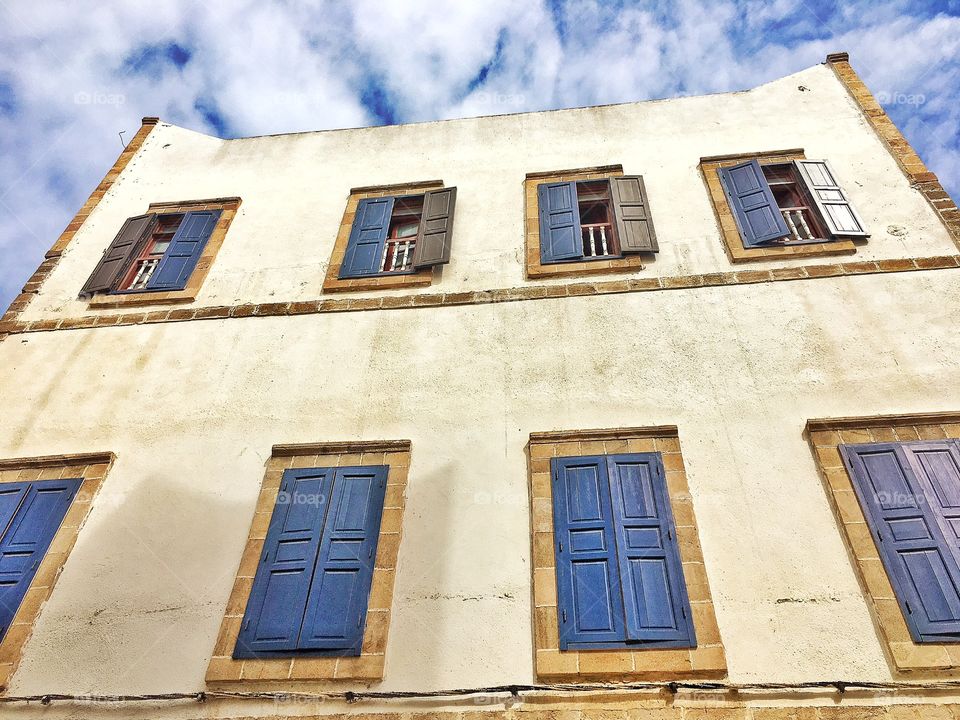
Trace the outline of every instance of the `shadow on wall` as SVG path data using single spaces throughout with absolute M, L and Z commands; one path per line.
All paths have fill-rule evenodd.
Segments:
M 194 477 L 152 474 L 136 478 L 124 476 L 122 464 L 109 472 L 47 605 L 42 610 L 11 686 L 10 694 L 72 693 L 105 695 L 156 692 L 190 692 L 204 689 L 204 676 L 241 557 L 254 509 L 261 476 L 252 477 L 241 495 L 224 486 L 201 492 Z

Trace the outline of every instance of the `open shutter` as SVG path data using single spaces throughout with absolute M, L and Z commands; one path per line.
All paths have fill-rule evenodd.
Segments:
M 0 511 L 6 517 L 15 502 L 17 507 L 10 517 L 0 537 L 0 640 L 5 635 L 20 604 L 82 481 L 78 478 L 32 482 L 26 487 L 20 486 L 13 496 L 9 496 L 0 501 Z M 16 494 L 21 495 L 17 501 Z
M 627 638 L 631 640 L 666 643 L 691 647 L 696 645 L 689 603 L 661 459 L 657 452 L 608 456 L 607 462 L 620 576 L 624 598 Z
M 837 181 L 832 169 L 825 160 L 796 160 L 794 162 L 800 176 L 832 235 L 847 237 L 868 237 L 863 222 Z
M 960 633 L 960 569 L 921 484 L 902 447 L 892 443 L 840 445 L 840 451 L 852 479 L 856 493 L 872 531 L 882 560 L 913 638 L 917 642 L 942 642 L 945 636 L 955 639 Z
M 583 258 L 583 244 L 576 187 L 576 182 L 563 182 L 561 183 L 545 183 L 538 185 L 538 201 L 540 224 L 540 248 L 541 260 L 543 264 Z
M 621 253 L 657 252 L 659 248 L 649 210 L 649 204 L 642 176 L 610 177 L 611 194 Z
M 331 468 L 286 469 L 270 523 L 260 561 L 252 587 L 234 654 L 235 658 L 254 657 L 260 652 L 295 651 L 303 620 L 310 584 L 313 574 L 335 471 Z
M 338 467 L 332 491 L 329 515 L 324 529 L 313 581 L 298 645 L 299 649 L 324 649 L 345 651 L 346 654 L 360 655 L 367 608 L 376 555 L 388 470 L 388 466 Z
M 565 650 L 573 643 L 621 642 L 625 640 L 623 603 L 618 570 L 605 457 L 601 456 L 552 458 L 553 499 L 560 650 Z
M 199 259 L 201 254 L 221 214 L 221 210 L 189 212 L 185 214 L 155 272 L 147 284 L 147 290 L 183 290 Z
M 344 259 L 339 270 L 338 278 L 345 279 L 379 273 L 394 205 L 394 197 L 362 198 L 357 207 Z
M 448 263 L 450 259 L 453 221 L 456 198 L 456 187 L 426 192 L 424 196 L 423 210 L 419 226 L 413 259 L 413 267 L 419 268 Z
M 758 161 L 751 160 L 744 163 L 724 168 L 719 168 L 718 172 L 745 247 L 754 247 L 769 241 L 789 236 L 790 232 L 781 214 L 771 189 L 764 176 Z
M 126 270 L 132 257 L 139 251 L 158 217 L 154 214 L 147 214 L 127 219 L 120 231 L 103 255 L 98 264 L 82 288 L 81 296 L 88 296 L 94 293 L 110 291 L 122 273 Z

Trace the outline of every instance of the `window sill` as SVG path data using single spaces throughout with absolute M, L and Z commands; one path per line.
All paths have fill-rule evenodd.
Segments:
M 106 294 L 96 295 L 88 301 L 88 309 L 104 309 L 158 305 L 166 305 L 178 303 L 188 303 L 196 301 L 197 291 L 189 289 L 180 291 Z

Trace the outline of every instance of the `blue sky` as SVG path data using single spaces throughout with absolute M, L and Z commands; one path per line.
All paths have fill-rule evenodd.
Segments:
M 174 0 L 158 3 L 0 0 L 0 309 L 5 308 L 120 152 L 122 138 L 131 138 L 147 114 L 203 132 L 228 137 L 407 122 L 619 102 L 745 89 L 821 62 L 829 51 L 848 50 L 854 66 L 955 199 L 960 195 L 960 2 L 841 2 L 789 0 L 603 2 L 486 0 L 445 4 L 375 0 L 306 3 Z

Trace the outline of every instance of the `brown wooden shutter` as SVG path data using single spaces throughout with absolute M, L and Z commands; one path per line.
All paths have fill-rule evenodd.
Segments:
M 417 237 L 413 260 L 414 268 L 420 268 L 448 263 L 450 259 L 454 213 L 456 197 L 456 187 L 425 192 L 423 210 Z
M 621 253 L 655 252 L 659 250 L 654 228 L 649 211 L 649 205 L 642 176 L 620 176 L 610 178 L 611 192 Z
M 106 250 L 98 264 L 81 291 L 81 297 L 112 289 L 120 274 L 126 269 L 132 256 L 140 250 L 142 241 L 147 237 L 157 217 L 154 213 L 127 219 L 117 236 Z

